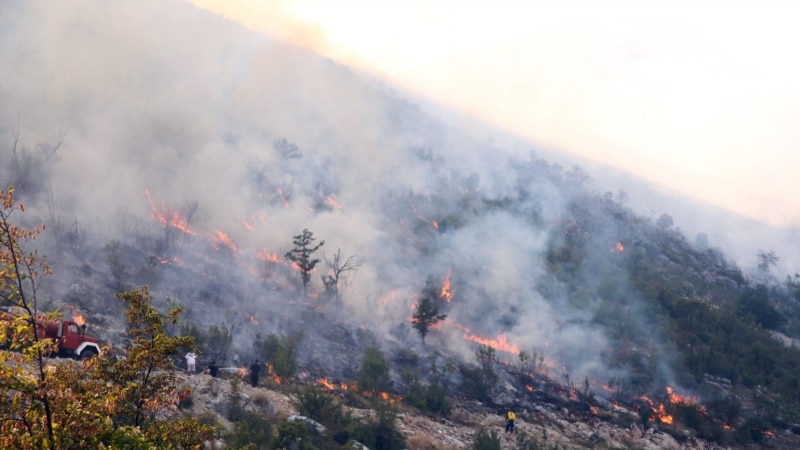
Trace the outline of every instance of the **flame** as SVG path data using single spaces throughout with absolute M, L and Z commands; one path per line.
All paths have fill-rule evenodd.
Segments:
M 505 336 L 501 334 L 495 339 L 483 338 L 476 335 L 467 333 L 463 336 L 467 339 L 480 344 L 488 346 L 496 350 L 515 354 L 519 354 L 519 347 L 514 344 L 510 344 Z
M 341 210 L 341 206 L 339 202 L 335 199 L 335 198 L 332 193 L 331 195 L 330 195 L 326 197 L 326 201 L 333 209 L 337 210 Z
M 448 269 L 447 275 L 443 283 L 439 296 L 447 301 L 447 302 L 451 302 L 454 296 L 450 281 L 451 275 L 451 269 Z
M 238 248 L 229 236 L 225 233 L 220 230 L 216 229 L 214 231 L 215 235 L 216 233 L 215 239 L 216 241 L 225 245 L 234 252 L 238 252 Z
M 256 252 L 256 257 L 265 261 L 273 263 L 277 263 L 279 264 L 284 262 L 283 258 L 282 258 L 276 253 L 271 253 L 264 249 Z
M 321 378 L 317 380 L 318 384 L 329 390 L 334 390 L 335 386 L 327 379 L 329 378 Z
M 528 390 L 532 392 L 535 392 L 536 390 L 533 386 L 529 385 L 528 386 L 526 383 L 525 388 Z
M 623 252 L 624 250 L 624 245 L 617 241 L 614 247 L 610 249 L 610 252 Z
M 238 375 L 241 377 L 245 377 L 247 373 L 247 369 L 243 367 L 238 370 Z
M 245 219 L 241 219 L 241 217 L 239 220 L 242 224 L 248 231 L 252 231 L 254 229 L 252 225 L 250 225 Z
M 259 321 L 252 315 L 248 315 L 249 320 L 252 324 L 257 325 L 259 325 Z
M 171 209 L 164 204 L 159 206 L 155 204 L 148 189 L 146 189 L 144 193 L 150 203 L 153 219 L 163 224 L 180 230 L 187 234 L 195 236 L 199 234 L 190 228 L 186 219 L 182 216 L 180 212 Z
M 434 228 L 434 229 L 438 230 L 439 229 L 439 225 L 437 221 L 433 220 L 432 223 L 432 224 Z
M 74 306 L 70 305 L 68 307 L 70 308 L 73 319 L 79 326 L 82 326 L 86 324 L 86 317 L 75 310 Z
M 282 384 L 283 380 L 283 378 L 276 374 L 273 367 L 270 363 L 265 363 L 265 364 L 267 371 L 267 375 L 277 384 Z
M 281 199 L 284 205 L 284 206 L 288 207 L 289 205 L 287 199 L 282 190 L 283 189 L 278 188 L 277 191 L 277 192 Z

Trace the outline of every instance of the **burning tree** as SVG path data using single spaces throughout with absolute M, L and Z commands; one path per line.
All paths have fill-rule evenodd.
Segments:
M 431 328 L 436 326 L 448 316 L 444 314 L 439 314 L 438 300 L 444 296 L 440 297 L 438 289 L 430 278 L 426 284 L 420 296 L 420 300 L 414 306 L 414 312 L 411 319 L 412 325 L 420 334 L 424 345 L 426 336 Z
M 293 262 L 297 267 L 300 272 L 305 295 L 307 292 L 307 287 L 310 282 L 311 274 L 317 264 L 320 260 L 317 258 L 312 259 L 312 254 L 317 251 L 320 247 L 324 245 L 324 241 L 320 241 L 319 245 L 311 246 L 314 240 L 313 235 L 308 229 L 304 229 L 300 235 L 293 236 L 293 242 L 295 247 L 284 255 L 285 258 Z

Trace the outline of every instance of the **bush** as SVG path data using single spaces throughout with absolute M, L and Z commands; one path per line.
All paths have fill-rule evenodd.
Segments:
M 501 450 L 501 445 L 500 440 L 497 434 L 496 430 L 487 431 L 486 429 L 480 427 L 474 434 L 472 438 L 472 448 L 475 450 Z
M 246 448 L 251 445 L 257 449 L 270 443 L 273 427 L 271 422 L 264 416 L 252 413 L 245 413 L 242 418 L 233 424 L 233 431 L 226 436 L 226 440 L 232 448 Z
M 299 413 L 307 417 L 320 423 L 330 429 L 342 429 L 347 427 L 352 421 L 351 416 L 344 410 L 343 406 L 334 396 L 315 386 L 306 386 L 303 390 L 297 393 L 297 399 L 295 403 Z
M 377 415 L 376 419 L 358 424 L 353 432 L 352 437 L 372 450 L 402 450 L 406 448 L 406 444 L 405 437 L 396 425 L 396 414 L 390 407 L 379 407 L 377 411 Z
M 369 392 L 373 392 L 379 390 L 382 385 L 388 381 L 389 377 L 389 365 L 386 360 L 383 353 L 378 347 L 373 345 L 367 348 L 361 362 L 358 378 L 359 387 L 364 391 Z
M 308 431 L 305 425 L 301 422 L 285 422 L 278 425 L 278 435 L 272 441 L 269 449 L 283 449 L 312 450 L 316 450 L 316 447 L 312 444 L 311 439 L 308 435 Z
M 298 365 L 297 358 L 297 348 L 302 338 L 302 334 L 290 335 L 279 337 L 274 334 L 270 334 L 263 338 L 257 333 L 253 346 L 256 353 L 267 363 L 273 368 L 274 374 L 285 379 L 294 376 L 297 370 Z

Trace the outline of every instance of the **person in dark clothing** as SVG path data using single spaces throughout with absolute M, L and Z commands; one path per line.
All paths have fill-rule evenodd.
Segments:
M 208 366 L 209 372 L 210 375 L 215 378 L 218 376 L 219 367 L 217 366 L 215 361 L 212 361 L 210 365 Z
M 258 385 L 260 369 L 260 365 L 258 360 L 255 361 L 255 362 L 251 364 L 250 369 L 250 378 L 251 384 L 254 388 Z

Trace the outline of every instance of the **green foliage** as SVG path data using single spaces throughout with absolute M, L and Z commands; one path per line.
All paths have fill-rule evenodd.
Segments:
M 304 335 L 300 334 L 287 335 L 280 337 L 272 333 L 264 337 L 257 333 L 253 346 L 255 353 L 272 367 L 275 374 L 281 377 L 286 378 L 294 376 L 297 370 L 298 365 L 297 358 L 297 348 Z
M 297 393 L 296 404 L 299 413 L 314 420 L 331 429 L 343 429 L 349 426 L 352 421 L 350 414 L 346 412 L 341 402 L 331 394 L 313 385 L 308 385 Z
M 397 426 L 396 419 L 396 412 L 387 406 L 383 405 L 377 409 L 375 418 L 368 420 L 357 425 L 353 433 L 352 437 L 372 450 L 402 450 L 406 448 L 406 442 L 404 436 Z
M 464 364 L 459 365 L 459 369 L 462 379 L 462 388 L 464 392 L 468 397 L 481 401 L 487 401 L 499 379 L 495 371 L 494 366 L 497 360 L 495 350 L 491 347 L 484 345 L 480 345 L 475 354 L 478 360 L 479 366 L 474 368 Z
M 373 345 L 366 349 L 359 368 L 358 381 L 359 386 L 363 391 L 370 392 L 374 392 L 380 389 L 382 385 L 389 380 L 389 372 L 390 368 L 383 353 L 378 347 Z
M 479 428 L 472 436 L 472 449 L 477 450 L 501 450 L 501 442 L 496 430 L 493 429 L 489 431 L 483 428 Z
M 447 314 L 439 314 L 439 308 L 437 304 L 439 300 L 439 296 L 435 285 L 432 280 L 428 280 L 425 285 L 420 296 L 419 302 L 414 306 L 414 313 L 411 317 L 412 326 L 418 331 L 423 343 L 431 328 L 435 326 L 440 322 L 447 318 Z
M 226 437 L 226 442 L 235 449 L 250 448 L 258 449 L 270 444 L 273 432 L 272 422 L 265 416 L 252 413 L 246 413 L 238 420 L 233 423 L 233 430 Z
M 272 441 L 269 449 L 286 449 L 309 450 L 316 450 L 316 447 L 312 443 L 311 437 L 309 437 L 306 425 L 301 422 L 284 422 L 278 425 L 277 430 L 278 434 Z
M 403 398 L 404 402 L 413 406 L 423 411 L 447 417 L 451 412 L 450 389 L 447 381 L 452 373 L 455 369 L 455 364 L 451 361 L 446 362 L 442 368 L 439 367 L 435 354 L 430 359 L 430 369 L 428 375 L 428 383 L 425 384 L 421 383 L 418 374 L 407 371 L 403 372 L 403 378 L 409 390 Z
M 103 247 L 103 250 L 106 255 L 106 260 L 110 271 L 118 289 L 123 287 L 123 281 L 126 269 L 122 254 L 121 246 L 120 242 L 116 240 L 112 240 Z
M 320 241 L 319 245 L 311 246 L 314 240 L 312 231 L 311 233 L 308 229 L 304 229 L 301 234 L 293 237 L 293 243 L 295 247 L 283 256 L 297 265 L 300 273 L 305 294 L 309 283 L 310 283 L 311 275 L 316 265 L 320 260 L 316 258 L 312 258 L 312 254 L 317 251 L 320 247 L 324 245 L 324 241 Z
M 19 352 L 0 352 L 0 395 L 4 400 L 0 406 L 0 448 L 30 449 L 105 448 L 145 449 L 160 448 L 196 448 L 217 432 L 214 428 L 175 414 L 179 403 L 191 393 L 178 385 L 174 375 L 172 358 L 177 350 L 191 341 L 189 337 L 168 337 L 164 322 L 176 323 L 180 310 L 174 310 L 163 316 L 150 306 L 146 288 L 117 295 L 129 305 L 125 313 L 130 341 L 125 358 L 117 359 L 107 351 L 92 360 L 54 364 L 46 357 L 55 350 L 53 341 L 40 339 L 34 331 L 37 320 L 56 319 L 57 313 L 42 314 L 36 308 L 36 295 L 39 277 L 50 270 L 34 253 L 24 253 L 21 248 L 36 235 L 37 230 L 25 230 L 11 223 L 10 212 L 24 210 L 23 205 L 13 203 L 13 192 L 0 192 L 3 204 L 0 210 L 0 297 L 4 305 L 16 307 L 14 315 L 4 316 L 5 344 Z
M 231 332 L 227 327 L 213 325 L 208 329 L 207 338 L 204 348 L 204 352 L 209 360 L 224 361 L 227 359 L 227 354 L 232 344 L 233 337 Z

